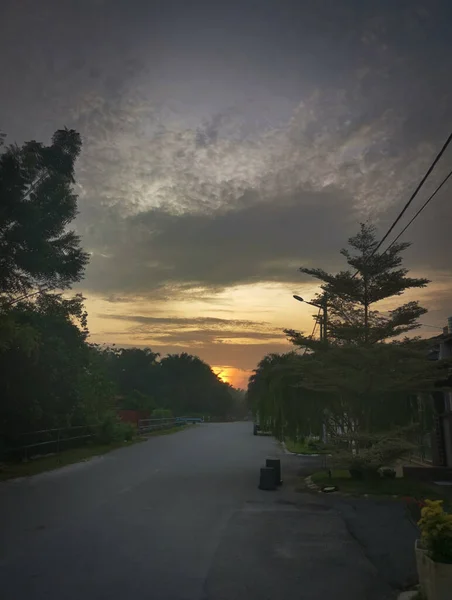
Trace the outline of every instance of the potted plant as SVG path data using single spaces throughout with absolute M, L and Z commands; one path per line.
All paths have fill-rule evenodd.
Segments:
M 452 596 L 452 515 L 444 511 L 443 502 L 439 501 L 426 500 L 421 512 L 421 518 L 418 524 L 421 531 L 421 539 L 416 542 L 415 548 L 419 579 L 422 591 L 429 600 L 449 600 Z

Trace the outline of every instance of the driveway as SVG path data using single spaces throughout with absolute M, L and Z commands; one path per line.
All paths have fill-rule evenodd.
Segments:
M 252 435 L 252 423 L 201 424 L 172 435 L 151 438 L 145 442 L 116 451 L 97 459 L 31 478 L 0 484 L 0 575 L 2 600 L 125 600 L 130 598 L 162 600 L 281 600 L 299 598 L 306 600 L 389 600 L 395 596 L 349 532 L 340 512 L 317 495 L 293 493 L 288 482 L 277 492 L 265 492 L 257 488 L 259 468 L 268 456 L 276 455 L 281 451 L 272 438 Z M 289 479 L 299 470 L 300 458 L 284 456 L 283 475 Z

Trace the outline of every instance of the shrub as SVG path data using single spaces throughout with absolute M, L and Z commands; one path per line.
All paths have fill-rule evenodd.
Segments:
M 130 423 L 122 423 L 114 413 L 106 413 L 100 421 L 100 422 L 94 425 L 96 435 L 95 435 L 97 443 L 108 444 L 124 441 L 131 441 L 135 434 L 136 429 L 134 425 Z
M 119 423 L 120 427 L 122 431 L 122 439 L 125 441 L 132 441 L 136 434 L 136 427 L 134 424 L 130 423 Z
M 168 418 L 168 419 L 173 417 L 173 413 L 170 409 L 166 409 L 161 408 L 157 409 L 152 410 L 152 418 Z
M 370 435 L 362 434 L 352 434 L 337 436 L 333 439 L 331 450 L 333 461 L 338 467 L 348 469 L 353 478 L 374 477 L 380 477 L 379 470 L 383 467 L 389 467 L 413 449 L 413 445 L 395 432 Z
M 436 501 L 426 500 L 425 505 L 421 511 L 421 518 L 418 524 L 421 531 L 421 540 L 431 559 L 436 562 L 452 564 L 452 515 L 444 511 L 443 506 L 443 501 L 440 500 Z
M 325 451 L 326 447 L 322 440 L 318 438 L 314 437 L 307 437 L 305 440 L 307 448 L 311 451 L 316 452 L 320 452 Z

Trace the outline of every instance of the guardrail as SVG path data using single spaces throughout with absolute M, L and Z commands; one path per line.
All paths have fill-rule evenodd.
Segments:
M 197 423 L 203 423 L 205 419 L 198 417 L 188 417 L 165 418 L 143 419 L 138 421 L 138 426 L 137 431 L 139 435 L 159 430 L 168 429 L 184 425 L 188 423 L 194 424 Z
M 33 449 L 38 450 L 42 448 L 45 454 L 59 454 L 70 442 L 86 440 L 94 437 L 97 431 L 101 426 L 94 427 L 83 425 L 63 428 L 56 428 L 25 433 L 19 435 L 11 446 L 7 448 L 0 448 L 0 459 L 5 456 L 27 460 L 31 455 Z M 203 422 L 203 419 L 195 417 L 180 417 L 176 418 L 159 418 L 139 420 L 137 426 L 137 434 L 142 435 L 155 431 L 169 429 L 190 423 Z
M 19 435 L 17 439 L 17 444 L 13 444 L 11 447 L 2 449 L 0 454 L 21 457 L 26 461 L 29 457 L 32 449 L 45 449 L 45 453 L 54 453 L 59 454 L 63 446 L 69 442 L 77 440 L 84 440 L 94 437 L 97 427 L 91 427 L 84 425 L 62 428 L 56 428 L 24 433 Z M 22 439 L 25 443 L 21 443 Z
M 152 418 L 150 419 L 143 419 L 138 421 L 137 434 L 141 435 L 155 431 L 173 428 L 179 424 L 183 424 L 183 422 L 179 423 L 177 419 L 171 418 Z

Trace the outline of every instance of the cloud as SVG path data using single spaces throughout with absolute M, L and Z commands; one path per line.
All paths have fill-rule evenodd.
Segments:
M 264 341 L 270 341 L 278 343 L 283 341 L 283 333 L 281 329 L 273 327 L 268 323 L 245 320 L 212 318 L 208 317 L 191 318 L 169 317 L 154 317 L 137 315 L 105 314 L 99 314 L 98 318 L 130 322 L 131 327 L 123 331 L 114 333 L 119 338 L 124 337 L 132 337 L 139 342 L 146 339 L 150 345 L 167 345 L 183 347 L 192 346 L 200 346 L 204 347 L 216 344 L 229 344 L 233 343 L 254 344 Z
M 131 338 L 134 346 L 141 347 L 149 346 L 162 355 L 187 351 L 200 357 L 215 365 L 227 365 L 232 368 L 249 371 L 264 354 L 271 351 L 278 352 L 287 351 L 290 347 L 281 329 L 268 323 L 234 319 L 161 317 L 154 317 L 142 315 L 100 314 L 99 317 L 106 320 L 130 323 L 130 327 L 116 331 L 109 328 L 104 332 L 98 331 L 91 337 L 94 342 L 113 339 L 118 347 L 129 347 Z M 235 377 L 242 383 L 247 374 Z
M 120 311 L 138 296 L 154 301 L 154 315 L 166 315 L 174 298 L 208 301 L 219 312 L 218 292 L 232 286 L 260 282 L 302 283 L 297 267 L 311 265 L 334 271 L 343 266 L 338 252 L 361 219 L 373 218 L 383 232 L 415 187 L 447 135 L 445 124 L 452 122 L 452 99 L 450 37 L 451 2 L 436 0 L 427 10 L 425 1 L 396 3 L 384 0 L 378 4 L 331 0 L 320 3 L 283 2 L 284 10 L 272 3 L 234 2 L 218 4 L 169 0 L 155 13 L 151 3 L 102 1 L 5 0 L 5 17 L 0 24 L 0 67 L 9 90 L 0 99 L 8 141 L 34 138 L 47 141 L 55 129 L 66 125 L 82 132 L 83 150 L 76 169 L 80 214 L 75 225 L 92 257 L 82 289 L 93 297 L 103 297 Z M 180 326 L 180 343 L 204 344 L 217 364 L 231 364 L 230 356 L 245 361 L 274 347 L 264 324 L 251 330 L 243 324 L 154 322 L 131 322 L 140 344 L 152 332 L 166 338 L 166 348 L 180 348 L 175 331 Z M 411 227 L 405 238 L 416 242 L 407 253 L 408 265 L 418 271 L 449 272 L 450 209 L 447 188 Z M 424 198 L 441 177 L 443 165 L 424 192 Z M 217 341 L 226 328 L 231 333 L 227 343 Z M 447 289 L 441 290 L 439 304 L 447 303 Z M 260 343 L 250 344 L 260 332 Z
M 297 269 L 302 264 L 311 263 L 313 259 L 331 261 L 331 255 L 337 254 L 344 240 L 344 233 L 356 230 L 357 218 L 352 206 L 340 193 L 321 192 L 313 193 L 300 192 L 289 196 L 276 198 L 271 202 L 259 202 L 234 210 L 209 213 L 192 213 L 173 214 L 157 208 L 132 216 L 112 220 L 104 229 L 94 228 L 85 235 L 85 243 L 93 252 L 84 287 L 97 293 L 144 294 L 158 292 L 167 293 L 172 286 L 200 287 L 218 289 L 237 284 L 264 281 L 301 281 Z
M 218 328 L 228 328 L 235 327 L 250 328 L 261 327 L 268 324 L 262 322 L 245 320 L 231 319 L 225 319 L 210 317 L 187 318 L 175 317 L 159 317 L 136 315 L 106 314 L 100 314 L 101 318 L 129 321 L 151 326 L 156 325 L 166 325 L 192 327 L 207 328 L 214 326 Z

